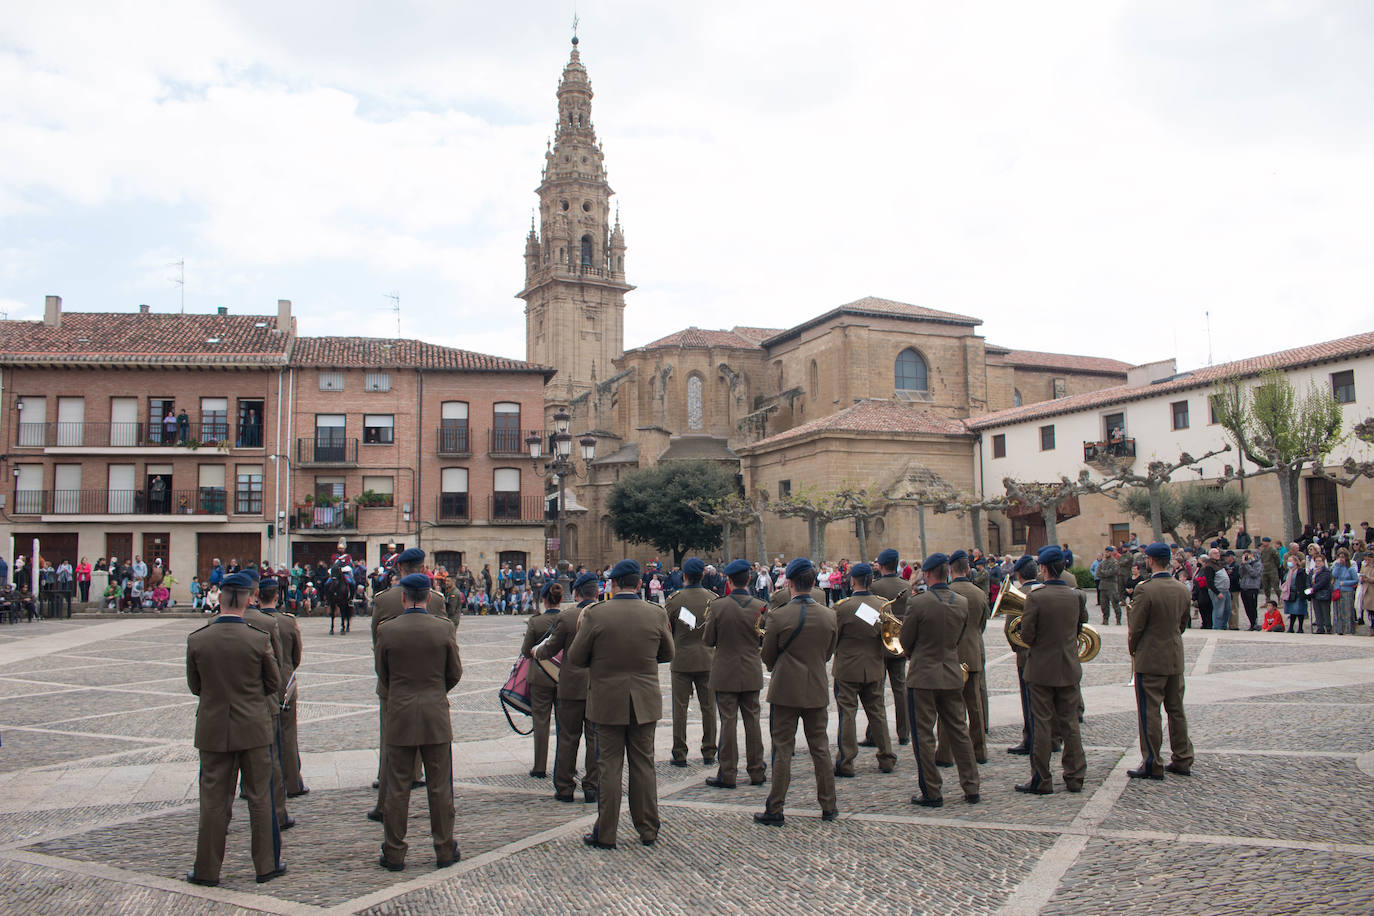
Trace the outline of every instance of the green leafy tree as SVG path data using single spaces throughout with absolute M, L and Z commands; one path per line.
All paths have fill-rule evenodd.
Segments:
M 1114 482 L 1120 485 L 1118 489 L 1104 491 L 1106 495 L 1118 498 L 1123 491 L 1133 503 L 1125 506 L 1127 511 L 1150 523 L 1154 541 L 1162 540 L 1164 532 L 1169 532 L 1177 540 L 1176 530 L 1182 519 L 1178 515 L 1178 501 L 1176 496 L 1165 496 L 1172 492 L 1164 487 L 1174 473 L 1181 468 L 1198 466 L 1204 460 L 1230 451 L 1231 446 L 1225 443 L 1221 448 L 1212 450 L 1196 458 L 1184 451 L 1174 463 L 1154 459 L 1148 463 L 1144 474 L 1136 473 L 1124 466 L 1113 476 L 1104 481 L 1104 486 Z M 1172 522 L 1165 518 L 1164 503 L 1165 498 L 1173 498 L 1172 507 L 1169 511 Z M 1227 464 L 1223 478 L 1230 479 L 1234 474 L 1234 469 Z
M 1194 485 L 1183 488 L 1178 497 L 1179 510 L 1183 521 L 1192 526 L 1196 535 L 1205 540 L 1230 529 L 1248 507 L 1249 501 L 1247 494 L 1224 487 Z
M 676 461 L 628 473 L 613 487 L 608 504 L 613 530 L 617 538 L 635 543 L 649 544 L 662 553 L 672 553 L 674 565 L 680 564 L 688 551 L 717 549 L 721 543 L 721 525 L 705 520 L 692 506 L 690 501 L 698 499 L 708 502 L 723 498 L 736 490 L 733 475 L 716 463 L 705 461 Z
M 1182 540 L 1177 529 L 1184 521 L 1176 488 L 1160 488 L 1153 491 L 1145 486 L 1129 486 L 1120 492 L 1119 500 L 1123 508 L 1130 514 L 1152 525 L 1155 541 L 1161 540 L 1167 532 L 1175 542 Z

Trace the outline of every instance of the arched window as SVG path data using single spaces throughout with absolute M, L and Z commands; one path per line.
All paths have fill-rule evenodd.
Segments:
M 687 422 L 689 430 L 700 430 L 703 426 L 703 406 L 702 402 L 703 388 L 702 378 L 697 375 L 693 375 L 688 378 L 687 385 Z
M 810 395 L 813 399 L 817 397 L 819 385 L 819 377 L 817 361 L 813 359 L 810 364 L 809 371 L 809 391 Z
M 928 392 L 928 373 L 926 361 L 913 349 L 909 348 L 902 351 L 898 356 L 895 363 L 895 389 L 900 390 Z
M 1019 407 L 1023 405 L 1022 395 L 1019 389 L 1013 389 L 1013 407 Z
M 590 235 L 584 235 L 581 240 L 581 266 L 588 267 L 592 266 L 592 240 Z

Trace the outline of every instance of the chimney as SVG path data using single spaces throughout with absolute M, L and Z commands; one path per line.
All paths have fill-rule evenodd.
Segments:
M 139 304 L 139 314 L 150 314 L 150 306 L 147 304 Z
M 288 299 L 280 299 L 277 301 L 278 313 L 276 325 L 276 329 L 280 331 L 285 332 L 289 330 L 291 321 L 291 301 Z
M 217 315 L 224 316 L 228 315 L 228 311 L 227 307 L 222 306 L 217 308 Z
M 61 296 L 49 295 L 45 297 L 45 307 L 44 324 L 46 327 L 61 328 Z

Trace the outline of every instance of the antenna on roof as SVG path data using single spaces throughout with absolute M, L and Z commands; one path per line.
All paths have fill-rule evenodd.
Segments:
M 401 337 L 401 323 L 400 300 L 399 291 L 391 293 L 384 294 L 384 298 L 390 301 L 391 305 L 387 306 L 386 310 L 392 311 L 395 315 L 397 324 L 397 337 Z
M 177 262 L 173 262 L 167 266 L 178 268 L 178 276 L 171 278 L 171 282 L 179 287 L 180 293 L 180 313 L 185 314 L 184 301 L 185 275 L 185 263 L 183 258 Z

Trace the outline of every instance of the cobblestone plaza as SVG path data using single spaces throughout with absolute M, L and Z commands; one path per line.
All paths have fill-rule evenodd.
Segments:
M 236 804 L 220 888 L 194 887 L 181 880 L 194 858 L 198 765 L 191 739 L 196 705 L 185 684 L 185 637 L 201 621 L 151 618 L 22 623 L 0 631 L 0 910 L 14 913 L 562 913 L 837 912 L 1063 914 L 1096 913 L 1374 913 L 1374 639 L 1197 631 L 1186 633 L 1188 714 L 1197 757 L 1192 777 L 1140 783 L 1125 776 L 1140 760 L 1123 628 L 1107 627 L 1101 655 L 1083 669 L 1089 778 L 1082 795 L 1022 796 L 1011 787 L 1028 776 L 1027 760 L 1003 752 L 1020 737 L 1014 661 L 990 627 L 991 762 L 982 769 L 982 804 L 927 810 L 909 804 L 917 781 L 910 748 L 901 748 L 896 772 L 881 775 L 870 750 L 861 757 L 858 778 L 839 780 L 839 821 L 821 822 L 806 756 L 796 758 L 785 828 L 753 825 L 768 786 L 710 790 L 699 757 L 686 770 L 668 766 L 670 731 L 665 720 L 658 731 L 662 832 L 654 848 L 625 843 L 615 851 L 589 851 L 580 840 L 593 818 L 592 806 L 556 802 L 549 781 L 529 778 L 530 740 L 512 734 L 495 698 L 523 635 L 523 617 L 465 618 L 459 632 L 465 677 L 452 694 L 457 835 L 464 861 L 449 870 L 433 869 L 423 791 L 412 797 L 409 866 L 394 875 L 376 866 L 382 828 L 363 816 L 373 802 L 378 718 L 366 626 L 347 636 L 329 636 L 323 619 L 302 619 L 306 651 L 301 673 L 300 737 L 308 794 L 289 803 L 298 825 L 282 836 L 287 875 L 261 888 L 253 880 L 244 803 Z

